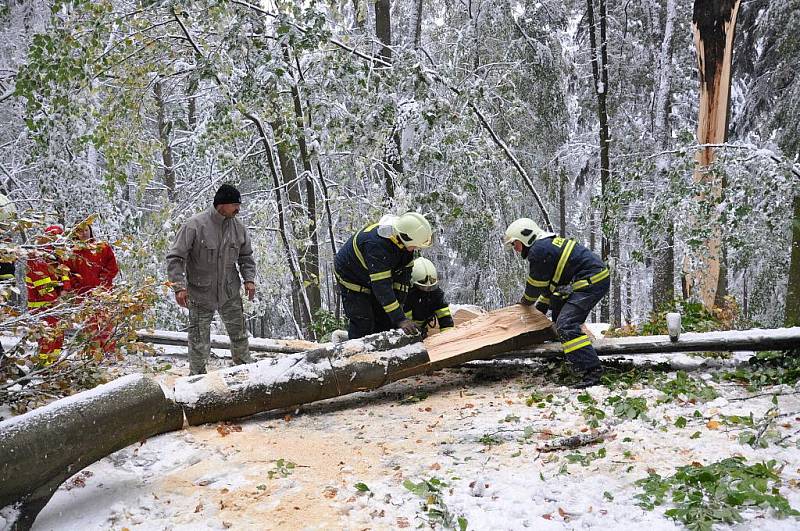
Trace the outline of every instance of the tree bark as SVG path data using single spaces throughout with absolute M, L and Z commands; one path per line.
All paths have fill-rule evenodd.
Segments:
M 158 81 L 154 83 L 153 90 L 158 111 L 157 114 L 157 121 L 159 137 L 162 147 L 162 160 L 164 168 L 164 183 L 168 192 L 168 197 L 171 201 L 175 199 L 175 193 L 176 185 L 175 180 L 174 159 L 170 139 L 170 133 L 172 126 L 172 122 L 167 120 L 166 115 L 166 106 L 162 91 L 162 82 Z
M 697 138 L 699 144 L 718 144 L 726 142 L 728 126 L 732 59 L 736 20 L 741 0 L 695 0 L 692 25 L 697 54 L 700 89 L 699 115 Z M 712 235 L 701 247 L 705 253 L 702 267 L 691 273 L 692 289 L 707 307 L 714 306 L 718 289 L 724 282 L 720 283 L 721 262 L 723 255 L 721 234 L 712 208 L 712 219 L 701 221 L 714 227 Z M 724 192 L 722 180 L 710 169 L 715 157 L 713 148 L 702 148 L 697 155 L 697 169 L 693 178 L 710 186 L 710 196 L 699 199 L 717 204 Z
M 516 305 L 484 314 L 443 333 L 436 334 L 421 342 L 396 330 L 381 333 L 295 355 L 261 361 L 255 364 L 238 366 L 204 375 L 183 378 L 176 382 L 176 400 L 183 407 L 189 424 L 193 425 L 246 416 L 265 411 L 283 408 L 376 388 L 399 379 L 492 356 L 555 338 L 556 334 L 549 320 L 533 308 Z
M 385 140 L 382 169 L 387 199 L 390 204 L 395 194 L 395 176 L 403 173 L 401 138 L 401 131 L 396 117 L 392 129 L 391 136 Z M 375 0 L 375 22 L 376 36 L 380 44 L 379 56 L 385 65 L 391 64 L 392 60 L 391 7 L 390 0 Z M 395 111 L 400 112 L 399 108 L 395 104 Z
M 200 376 L 193 376 L 180 379 L 175 383 L 176 400 L 183 406 L 189 425 L 194 425 L 247 416 L 261 412 L 298 405 L 379 387 L 410 374 L 416 374 L 414 368 L 427 366 L 428 356 L 423 344 L 417 338 L 405 335 L 399 331 L 389 331 L 299 354 L 259 362 L 255 364 L 238 366 Z
M 313 179 L 313 170 L 305 136 L 306 124 L 298 82 L 294 75 L 291 90 L 297 132 L 296 135 L 303 172 L 299 183 L 305 186 L 306 207 L 305 211 L 307 224 L 302 231 L 304 240 L 308 242 L 307 246 L 301 254 L 301 267 L 304 277 L 304 285 L 308 299 L 312 321 L 321 306 L 321 302 L 319 258 L 319 248 L 317 228 L 317 205 Z M 291 69 L 292 62 L 288 47 L 284 44 L 283 51 L 287 67 Z M 298 76 L 301 72 L 299 63 L 296 63 Z
M 13 504 L 19 512 L 15 526 L 19 529 L 28 529 L 61 483 L 88 465 L 122 448 L 157 434 L 182 429 L 183 415 L 181 408 L 166 397 L 160 385 L 147 377 L 138 374 L 123 377 L 94 389 L 54 402 L 49 405 L 0 423 L 0 507 Z
M 664 13 L 664 28 L 659 57 L 658 83 L 655 100 L 653 134 L 656 145 L 662 152 L 668 150 L 670 141 L 668 113 L 670 108 L 671 80 L 674 34 L 674 24 L 676 16 L 676 0 L 667 0 Z M 674 288 L 675 269 L 674 264 L 674 224 L 668 216 L 664 235 L 657 240 L 653 258 L 652 310 L 656 312 L 672 303 L 675 297 Z M 655 179 L 667 180 L 666 172 L 658 172 Z M 660 168 L 666 166 L 665 156 L 659 155 L 661 162 L 656 165 Z M 657 190 L 663 189 L 663 184 L 653 188 Z
M 800 326 L 800 192 L 794 198 L 793 206 L 792 229 L 791 254 L 785 310 L 785 326 Z
M 594 0 L 587 0 L 587 16 L 589 27 L 591 61 L 597 101 L 597 110 L 599 125 L 600 166 L 601 186 L 601 195 L 604 199 L 601 208 L 601 257 L 604 262 L 611 265 L 612 275 L 611 297 L 604 298 L 601 304 L 601 319 L 606 322 L 611 322 L 615 327 L 619 325 L 620 308 L 615 308 L 613 323 L 611 317 L 611 300 L 618 302 L 620 297 L 619 277 L 614 267 L 613 241 L 615 237 L 605 196 L 610 192 L 611 184 L 610 155 L 610 138 L 608 120 L 607 100 L 606 96 L 608 89 L 608 66 L 605 0 L 599 0 L 599 22 L 600 42 L 598 47 L 596 35 L 596 24 L 594 10 Z

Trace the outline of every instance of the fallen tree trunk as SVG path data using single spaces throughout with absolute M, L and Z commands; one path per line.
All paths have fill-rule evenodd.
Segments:
M 295 353 L 307 351 L 319 347 L 318 343 L 301 340 L 281 340 L 265 338 L 249 338 L 249 347 L 252 352 L 285 353 Z M 156 330 L 137 330 L 137 336 L 139 341 L 156 344 L 183 346 L 188 346 L 188 334 L 184 332 Z M 211 338 L 211 348 L 230 349 L 230 341 L 228 336 L 213 334 Z
M 61 483 L 88 465 L 122 448 L 157 434 L 180 429 L 183 425 L 183 413 L 179 406 L 166 397 L 160 385 L 153 380 L 140 374 L 126 376 L 109 383 L 55 402 L 22 415 L 0 422 L 0 507 L 13 506 L 5 510 L 6 516 L 13 515 L 12 529 L 28 529 Z
M 176 381 L 175 390 L 176 401 L 183 407 L 189 424 L 194 425 L 247 416 L 260 412 L 303 404 L 365 390 L 375 389 L 414 372 L 414 368 L 426 366 L 429 360 L 425 347 L 417 338 L 405 335 L 400 331 L 390 331 L 306 352 L 229 368 L 207 374 L 182 378 Z
M 175 383 L 176 399 L 183 407 L 189 424 L 194 425 L 246 416 L 265 411 L 288 407 L 360 391 L 374 389 L 402 378 L 486 357 L 554 337 L 555 333 L 549 320 L 536 310 L 521 306 L 512 306 L 485 314 L 446 332 L 435 335 L 423 343 L 396 330 L 321 348 L 305 353 L 234 367 L 204 375 L 182 378 Z
M 793 328 L 761 329 L 699 333 L 683 333 L 674 343 L 668 335 L 638 336 L 603 339 L 594 339 L 592 343 L 599 356 L 684 352 L 704 352 L 742 350 L 776 350 L 800 348 L 800 327 Z M 560 343 L 547 343 L 532 348 L 512 350 L 504 354 L 502 358 L 517 358 L 526 357 L 549 358 L 563 356 L 563 350 Z

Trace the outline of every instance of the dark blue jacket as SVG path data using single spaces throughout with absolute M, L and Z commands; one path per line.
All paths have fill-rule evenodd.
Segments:
M 377 233 L 378 224 L 373 224 L 357 232 L 337 252 L 334 261 L 335 273 L 340 284 L 353 291 L 373 294 L 395 325 L 406 318 L 395 291 L 403 294 L 408 291 L 414 254 L 406 249 L 396 238 L 384 238 Z
M 535 240 L 532 246 L 527 249 L 527 258 L 530 266 L 525 288 L 524 299 L 532 303 L 535 302 L 540 305 L 550 305 L 550 295 L 559 292 L 559 287 L 569 286 L 573 290 L 579 290 L 602 281 L 610 276 L 608 269 L 601 259 L 586 247 L 571 239 L 552 237 Z
M 439 328 L 442 330 L 453 327 L 454 325 L 449 305 L 445 299 L 445 295 L 442 289 L 438 287 L 430 291 L 425 291 L 412 286 L 405 301 L 404 307 L 406 317 L 414 321 L 417 326 L 421 328 L 426 328 L 428 324 L 432 322 L 434 318 L 438 320 Z

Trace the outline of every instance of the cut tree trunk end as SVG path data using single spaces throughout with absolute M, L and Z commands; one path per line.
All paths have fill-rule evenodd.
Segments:
M 0 423 L 0 508 L 14 504 L 9 513 L 15 513 L 16 519 L 11 524 L 12 529 L 28 529 L 61 483 L 85 467 L 118 450 L 157 434 L 181 429 L 183 425 L 183 413 L 180 407 L 167 397 L 158 382 L 139 374 L 121 377 L 112 382 L 58 401 Z

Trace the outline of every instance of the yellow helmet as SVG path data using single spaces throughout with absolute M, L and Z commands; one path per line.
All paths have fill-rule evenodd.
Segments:
M 433 263 L 429 260 L 423 257 L 419 257 L 414 260 L 412 271 L 411 278 L 413 284 L 422 288 L 434 288 L 438 283 L 438 277 L 436 269 Z
M 536 222 L 529 218 L 519 218 L 509 225 L 505 232 L 503 243 L 508 247 L 513 247 L 513 241 L 520 241 L 525 247 L 530 247 L 536 239 L 545 237 L 554 236 L 555 234 L 547 232 L 540 228 Z
M 396 218 L 393 222 L 393 228 L 395 233 L 406 247 L 411 246 L 418 248 L 426 248 L 431 246 L 432 242 L 432 230 L 430 224 L 424 216 L 416 212 L 408 212 Z

